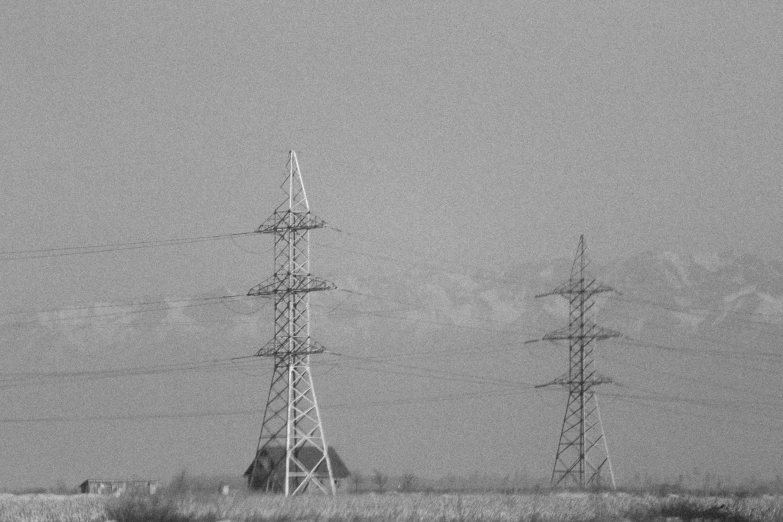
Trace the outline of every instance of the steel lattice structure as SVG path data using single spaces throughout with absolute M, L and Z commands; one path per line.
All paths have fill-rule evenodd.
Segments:
M 582 489 L 602 486 L 602 472 L 606 465 L 610 475 L 612 489 L 616 486 L 594 387 L 612 381 L 596 373 L 594 352 L 596 341 L 621 336 L 618 332 L 598 326 L 592 317 L 596 294 L 615 291 L 612 287 L 599 282 L 587 273 L 586 241 L 582 234 L 580 240 L 569 280 L 552 291 L 535 297 L 559 295 L 568 299 L 570 304 L 569 323 L 568 327 L 546 334 L 542 340 L 555 341 L 569 341 L 569 368 L 568 373 L 540 387 L 559 385 L 566 387 L 569 394 L 552 475 L 552 485 L 572 485 Z
M 274 338 L 255 354 L 274 358 L 273 375 L 266 405 L 256 454 L 248 480 L 251 488 L 283 493 L 287 496 L 313 490 L 335 495 L 335 483 L 312 378 L 309 360 L 311 354 L 323 352 L 323 348 L 310 338 L 309 309 L 309 296 L 310 292 L 334 289 L 334 284 L 311 276 L 309 264 L 309 230 L 325 227 L 325 222 L 311 214 L 300 171 L 296 153 L 291 150 L 286 168 L 286 182 L 288 189 L 288 199 L 277 208 L 272 216 L 259 226 L 256 232 L 274 234 L 274 275 L 250 290 L 247 295 L 274 298 Z M 318 456 L 314 462 L 303 462 L 299 455 L 306 446 L 311 457 L 314 450 Z

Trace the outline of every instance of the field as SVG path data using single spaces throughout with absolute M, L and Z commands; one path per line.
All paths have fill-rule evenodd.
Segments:
M 680 496 L 659 497 L 645 494 L 601 493 L 494 494 L 377 494 L 341 495 L 333 498 L 319 497 L 302 497 L 290 499 L 274 496 L 249 495 L 241 494 L 228 496 L 208 495 L 195 496 L 190 494 L 171 496 L 110 498 L 93 495 L 0 495 L 0 521 L 61 522 L 104 522 L 110 520 L 121 522 L 214 522 L 223 520 L 250 522 L 330 521 L 334 522 L 405 521 L 525 521 L 536 522 L 575 521 L 681 521 L 709 520 L 735 522 L 754 521 L 783 521 L 783 497 L 748 497 L 744 498 Z

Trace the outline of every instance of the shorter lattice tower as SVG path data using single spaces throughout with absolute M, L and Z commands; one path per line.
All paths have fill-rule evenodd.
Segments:
M 570 278 L 567 282 L 550 292 L 535 297 L 559 295 L 568 299 L 570 304 L 569 323 L 568 327 L 546 334 L 542 340 L 553 341 L 569 341 L 569 366 L 568 373 L 540 387 L 556 385 L 565 386 L 569 394 L 552 475 L 552 486 L 571 485 L 582 489 L 603 486 L 602 475 L 604 468 L 608 468 L 612 489 L 616 486 L 594 386 L 612 381 L 596 373 L 594 352 L 596 341 L 621 336 L 618 332 L 600 327 L 593 320 L 593 308 L 596 294 L 615 291 L 612 287 L 599 282 L 587 273 L 586 240 L 581 235 Z
M 255 459 L 247 473 L 250 488 L 283 493 L 287 496 L 314 490 L 329 494 L 336 494 L 335 481 L 312 379 L 309 358 L 311 354 L 323 352 L 323 348 L 310 338 L 309 311 L 309 293 L 336 288 L 333 284 L 311 276 L 309 264 L 309 230 L 325 227 L 325 222 L 311 214 L 295 152 L 291 150 L 286 170 L 287 199 L 256 231 L 274 235 L 274 275 L 248 292 L 250 296 L 272 297 L 274 301 L 274 338 L 258 351 L 257 355 L 274 358 L 274 368 Z

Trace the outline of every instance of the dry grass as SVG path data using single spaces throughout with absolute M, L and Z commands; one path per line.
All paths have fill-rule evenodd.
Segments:
M 278 496 L 242 495 L 231 497 L 204 497 L 186 496 L 178 500 L 177 509 L 191 520 L 210 522 L 221 520 L 253 522 L 280 521 L 330 521 L 334 522 L 399 521 L 413 522 L 424 521 L 521 521 L 552 522 L 607 521 L 719 520 L 728 522 L 783 521 L 783 498 L 760 498 L 736 500 L 714 497 L 657 497 L 650 495 L 568 493 L 533 495 L 471 494 L 442 494 L 432 495 L 419 494 L 385 494 L 343 495 L 332 498 L 322 497 L 301 497 L 286 499 Z
M 5 522 L 17 521 L 32 522 L 95 522 L 107 520 L 105 508 L 106 498 L 93 495 L 61 495 L 45 494 L 23 495 L 1 494 L 0 499 L 0 521 Z
M 413 521 L 508 521 L 521 522 L 633 521 L 646 522 L 710 520 L 728 522 L 783 522 L 783 497 L 760 497 L 739 499 L 712 497 L 658 497 L 650 495 L 569 493 L 504 495 L 498 494 L 384 494 L 343 495 L 332 498 L 322 497 L 302 497 L 287 499 L 277 496 L 251 495 L 185 495 L 153 499 L 135 498 L 108 499 L 90 495 L 63 496 L 49 495 L 0 496 L 0 521 L 104 522 L 111 517 L 119 522 L 155 522 L 173 520 L 208 522 L 227 520 L 238 522 L 329 521 L 334 522 Z

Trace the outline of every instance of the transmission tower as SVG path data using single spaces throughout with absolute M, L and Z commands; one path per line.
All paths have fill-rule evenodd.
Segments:
M 605 465 L 608 469 L 612 488 L 616 486 L 594 387 L 600 384 L 613 382 L 596 373 L 594 353 L 596 341 L 621 336 L 619 332 L 600 327 L 593 320 L 593 308 L 596 294 L 615 291 L 612 287 L 599 282 L 587 273 L 586 240 L 581 235 L 569 280 L 552 291 L 535 297 L 559 295 L 568 299 L 570 304 L 569 323 L 567 327 L 545 335 L 542 340 L 553 341 L 569 341 L 569 372 L 538 388 L 556 385 L 565 386 L 569 394 L 552 475 L 552 485 L 572 485 L 582 489 L 602 486 L 602 474 Z
M 309 231 L 325 227 L 325 222 L 311 214 L 295 152 L 291 150 L 286 168 L 287 198 L 256 231 L 274 235 L 274 275 L 247 292 L 249 296 L 273 297 L 274 301 L 274 338 L 255 354 L 273 358 L 274 366 L 272 380 L 267 400 L 255 459 L 247 475 L 250 488 L 293 495 L 307 491 L 318 491 L 333 495 L 336 491 L 332 467 L 313 384 L 309 360 L 310 355 L 323 352 L 323 347 L 310 339 L 309 308 L 309 293 L 336 288 L 332 283 L 313 277 L 309 267 Z

